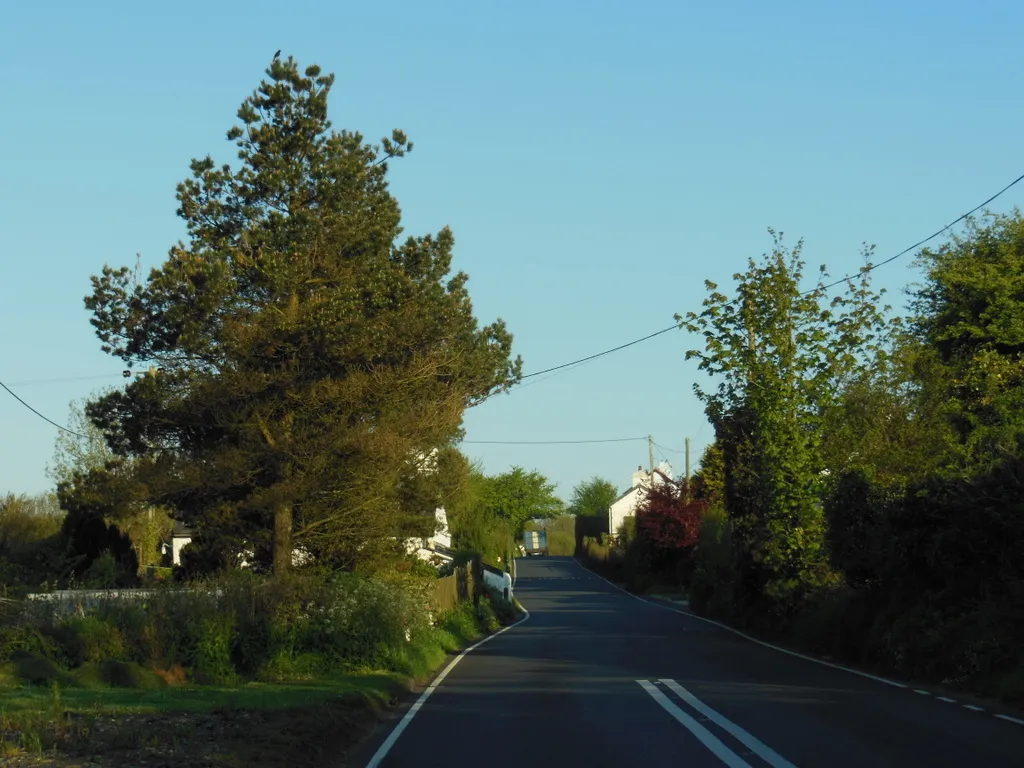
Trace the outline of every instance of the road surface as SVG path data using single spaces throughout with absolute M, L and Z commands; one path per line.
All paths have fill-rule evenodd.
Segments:
M 968 709 L 963 701 L 948 701 L 783 653 L 696 618 L 654 606 L 623 593 L 568 558 L 520 559 L 515 594 L 530 613 L 530 618 L 465 655 L 421 705 L 395 740 L 393 722 L 372 737 L 356 757 L 363 766 L 488 766 L 632 767 L 681 766 L 876 768 L 915 766 L 1024 767 L 1024 725 L 999 718 L 990 709 Z

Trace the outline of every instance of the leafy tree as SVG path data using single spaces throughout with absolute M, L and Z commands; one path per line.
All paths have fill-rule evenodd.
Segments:
M 68 561 L 65 577 L 74 578 L 88 571 L 96 560 L 104 556 L 104 565 L 111 560 L 116 564 L 119 586 L 130 585 L 136 581 L 139 569 L 139 557 L 131 539 L 122 526 L 138 513 L 140 488 L 129 473 L 122 471 L 116 458 L 107 467 L 75 473 L 70 481 L 59 484 L 58 491 L 61 506 L 66 512 L 61 529 Z
M 578 484 L 574 489 L 567 510 L 571 514 L 581 517 L 607 517 L 609 507 L 619 494 L 615 486 L 609 481 L 596 476 Z
M 750 259 L 746 273 L 735 275 L 737 293 L 730 299 L 710 281 L 702 312 L 676 316 L 682 327 L 704 338 L 704 350 L 689 350 L 687 358 L 697 358 L 700 369 L 717 378 L 719 386 L 711 392 L 694 385 L 722 444 L 725 475 L 725 506 L 732 519 L 732 533 L 741 557 L 747 599 L 762 594 L 782 600 L 823 579 L 824 529 L 820 504 L 822 462 L 819 442 L 821 418 L 843 384 L 872 362 L 884 321 L 877 294 L 870 291 L 867 271 L 846 282 L 846 290 L 823 307 L 825 268 L 820 269 L 817 287 L 808 292 L 801 289 L 804 266 L 800 256 L 802 244 L 788 250 L 774 231 L 774 249 L 760 263 Z
M 126 268 L 104 268 L 85 303 L 104 349 L 132 365 L 157 365 L 156 370 L 89 406 L 89 414 L 119 455 L 147 458 L 141 468 L 155 497 L 197 531 L 196 548 L 208 548 L 203 562 L 224 563 L 241 548 L 252 547 L 258 566 L 288 570 L 294 545 L 300 544 L 322 562 L 351 567 L 382 541 L 400 534 L 407 488 L 423 457 L 458 440 L 464 409 L 508 388 L 520 376 L 521 360 L 510 361 L 511 336 L 501 320 L 481 328 L 473 314 L 464 273 L 450 274 L 454 238 L 450 230 L 396 243 L 401 231 L 399 206 L 387 187 L 388 163 L 413 149 L 401 130 L 372 147 L 357 133 L 331 130 L 326 104 L 334 77 L 275 58 L 257 90 L 243 102 L 227 137 L 237 145 L 239 166 L 217 165 L 211 157 L 192 161 L 192 177 L 178 186 L 177 196 L 190 239 L 171 248 L 167 260 L 139 285 Z
M 97 482 L 121 482 L 121 501 L 133 496 L 135 500 L 133 504 L 101 502 L 102 510 L 96 512 L 107 525 L 116 524 L 131 540 L 140 567 L 156 565 L 161 561 L 161 544 L 169 540 L 173 523 L 166 509 L 152 505 L 134 489 L 128 490 L 134 471 L 133 462 L 116 456 L 108 444 L 104 434 L 86 415 L 89 399 L 71 402 L 67 423 L 71 432 L 59 431 L 56 439 L 53 459 L 48 468 L 48 474 L 64 492 L 65 499 L 80 491 L 95 498 L 95 494 L 87 486 L 95 486 Z M 78 500 L 71 503 L 77 514 L 84 514 L 84 506 Z M 94 396 L 93 402 L 115 391 L 111 388 Z M 117 476 L 102 481 L 98 479 L 109 473 Z M 117 518 L 108 516 L 116 508 Z
M 511 529 L 516 536 L 520 535 L 526 522 L 530 520 L 556 517 L 564 511 L 564 503 L 554 494 L 555 486 L 547 478 L 536 471 L 525 471 L 522 467 L 515 466 L 509 471 L 487 479 L 483 491 L 483 503 L 497 515 L 508 522 Z
M 694 546 L 697 542 L 702 514 L 708 504 L 701 500 L 692 500 L 685 480 L 658 483 L 649 488 L 636 509 L 637 530 L 648 539 L 655 548 L 664 551 L 675 551 L 686 550 Z
M 66 423 L 70 431 L 59 430 L 56 437 L 53 457 L 51 462 L 47 467 L 47 474 L 57 485 L 71 481 L 76 473 L 105 467 L 116 456 L 109 446 L 103 432 L 85 415 L 88 401 L 83 399 L 71 402 Z M 96 395 L 91 399 L 98 399 L 114 390 L 109 389 Z
M 724 499 L 725 472 L 723 451 L 719 441 L 714 441 L 706 447 L 699 463 L 699 468 L 691 482 L 691 488 L 694 498 L 702 499 L 713 505 L 722 503 Z
M 8 494 L 0 497 L 0 584 L 9 585 L 15 584 L 34 585 L 51 576 L 54 571 L 60 568 L 62 548 L 58 540 L 61 528 L 62 514 L 51 493 L 34 496 Z
M 496 562 L 499 557 L 506 560 L 513 547 L 513 532 L 508 521 L 499 515 L 497 511 L 486 503 L 486 495 L 490 479 L 477 467 L 472 467 L 467 475 L 465 484 L 460 488 L 461 493 L 454 494 L 451 505 L 446 507 L 455 550 L 465 555 L 481 555 L 486 561 Z
M 964 464 L 984 469 L 1008 457 L 1024 455 L 1024 219 L 1016 209 L 1011 215 L 988 215 L 987 225 L 969 218 L 963 233 L 934 250 L 923 250 L 917 263 L 926 270 L 925 283 L 914 292 L 912 328 L 923 341 L 935 350 L 952 401 L 949 416 L 960 446 Z

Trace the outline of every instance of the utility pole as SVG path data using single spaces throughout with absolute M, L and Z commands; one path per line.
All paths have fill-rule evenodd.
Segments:
M 690 438 L 686 437 L 684 440 L 685 454 L 685 490 L 686 502 L 688 503 L 691 497 L 690 486 Z
M 650 434 L 647 437 L 649 445 L 649 467 L 651 475 L 651 479 L 653 483 L 654 458 L 654 445 L 653 438 Z

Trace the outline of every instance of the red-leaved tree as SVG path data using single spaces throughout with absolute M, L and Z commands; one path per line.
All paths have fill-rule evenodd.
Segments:
M 639 504 L 636 511 L 637 528 L 656 549 L 666 554 L 692 548 L 697 543 L 701 518 L 707 507 L 707 501 L 687 496 L 686 480 L 661 482 L 649 489 L 645 498 Z

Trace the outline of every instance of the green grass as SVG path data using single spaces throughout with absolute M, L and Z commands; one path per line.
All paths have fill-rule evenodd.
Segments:
M 256 765 L 281 768 L 295 764 L 295 754 L 303 754 L 304 766 L 336 766 L 338 759 L 378 722 L 382 713 L 412 687 L 411 678 L 393 672 L 370 672 L 330 677 L 312 682 L 280 683 L 249 683 L 235 687 L 189 685 L 151 690 L 115 688 L 48 688 L 24 685 L 0 688 L 0 758 L 45 753 L 56 765 L 79 766 L 82 759 L 101 759 L 100 765 L 136 764 L 173 755 L 178 768 Z
M 85 714 L 149 714 L 171 712 L 202 712 L 222 708 L 249 709 L 285 708 L 341 698 L 368 699 L 385 703 L 409 687 L 408 678 L 397 673 L 385 672 L 370 672 L 362 674 L 342 675 L 312 682 L 271 684 L 254 682 L 235 687 L 189 685 L 151 690 L 97 687 L 60 689 L 64 710 Z M 4 686 L 0 690 L 0 703 L 9 716 L 22 712 L 34 712 L 50 707 L 51 690 L 38 686 Z
M 434 674 L 451 656 L 499 624 L 489 601 L 482 601 L 478 610 L 466 602 L 444 617 L 438 626 L 424 631 L 382 661 L 393 671 L 361 670 L 285 682 L 252 682 L 229 685 L 170 684 L 160 677 L 158 688 L 151 685 L 156 674 L 132 662 L 90 662 L 70 670 L 58 669 L 35 654 L 0 665 L 0 758 L 45 752 L 52 765 L 80 765 L 83 758 L 99 759 L 104 766 L 166 760 L 173 755 L 176 768 L 221 767 L 256 764 L 276 768 L 295 765 L 295 754 L 303 754 L 303 764 L 314 768 L 331 766 L 379 722 L 383 712 L 407 692 Z M 27 684 L 26 670 L 43 684 Z M 107 687 L 110 682 L 133 687 Z

